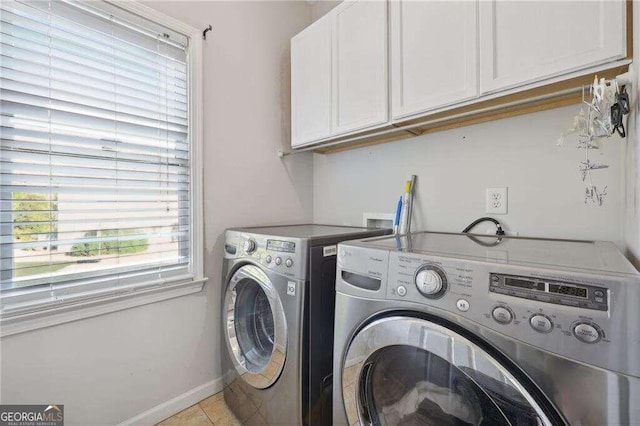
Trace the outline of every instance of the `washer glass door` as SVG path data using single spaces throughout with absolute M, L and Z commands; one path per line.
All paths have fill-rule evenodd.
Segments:
M 550 421 L 531 395 L 502 365 L 481 348 L 462 336 L 446 328 L 422 319 L 403 317 L 390 317 L 373 322 L 358 333 L 350 345 L 343 370 L 343 396 L 349 424 L 404 425 L 552 425 Z
M 267 276 L 261 269 L 253 265 L 245 265 L 237 270 L 230 279 L 225 299 L 226 313 L 226 332 L 228 345 L 235 368 L 245 381 L 256 388 L 267 388 L 277 380 L 284 366 L 287 336 L 283 307 L 276 289 Z

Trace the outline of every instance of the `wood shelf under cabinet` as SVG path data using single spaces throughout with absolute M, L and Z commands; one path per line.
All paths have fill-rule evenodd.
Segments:
M 593 74 L 586 75 L 515 93 L 455 108 L 416 119 L 409 119 L 373 130 L 332 140 L 330 146 L 309 147 L 314 153 L 327 154 L 390 142 L 411 137 L 477 124 L 560 107 L 579 104 L 582 100 L 582 91 L 578 88 L 589 85 L 593 82 Z M 611 79 L 627 71 L 629 65 L 621 65 L 597 72 L 598 77 Z

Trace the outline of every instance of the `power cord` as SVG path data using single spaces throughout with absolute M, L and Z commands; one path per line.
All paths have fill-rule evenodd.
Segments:
M 491 222 L 495 224 L 497 229 L 496 231 L 496 235 L 501 236 L 501 235 L 505 235 L 505 233 L 499 221 L 493 218 L 489 217 L 483 217 L 474 221 L 465 228 L 462 232 L 463 233 L 467 233 L 473 229 L 474 227 L 483 222 Z
M 499 245 L 502 241 L 501 236 L 506 235 L 499 221 L 493 218 L 489 217 L 483 217 L 474 221 L 465 228 L 461 233 L 467 233 L 473 229 L 474 227 L 483 222 L 493 222 L 496 226 L 496 241 L 488 243 L 481 240 L 469 234 L 468 237 L 478 244 L 487 247 L 493 247 Z

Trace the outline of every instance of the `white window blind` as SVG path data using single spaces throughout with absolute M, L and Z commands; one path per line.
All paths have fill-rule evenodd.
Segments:
M 187 38 L 107 2 L 37 1 L 1 1 L 0 6 L 0 100 L 1 134 L 0 157 L 1 273 L 0 290 L 3 315 L 67 301 L 93 294 L 112 293 L 165 282 L 171 278 L 189 278 L 191 259 L 190 146 Z

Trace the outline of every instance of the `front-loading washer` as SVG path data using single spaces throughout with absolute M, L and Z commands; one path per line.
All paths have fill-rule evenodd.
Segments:
M 337 244 L 342 241 L 389 234 L 390 230 L 320 225 L 293 225 L 283 226 L 228 229 L 225 233 L 222 306 L 222 361 L 225 401 L 240 421 L 249 421 L 255 424 L 290 425 L 304 424 L 328 425 L 332 423 L 332 385 L 333 325 Z
M 334 358 L 334 424 L 413 425 L 561 425 L 640 425 L 640 310 L 636 307 L 640 298 L 640 275 L 611 242 L 536 239 L 425 232 L 339 244 L 338 255 Z

